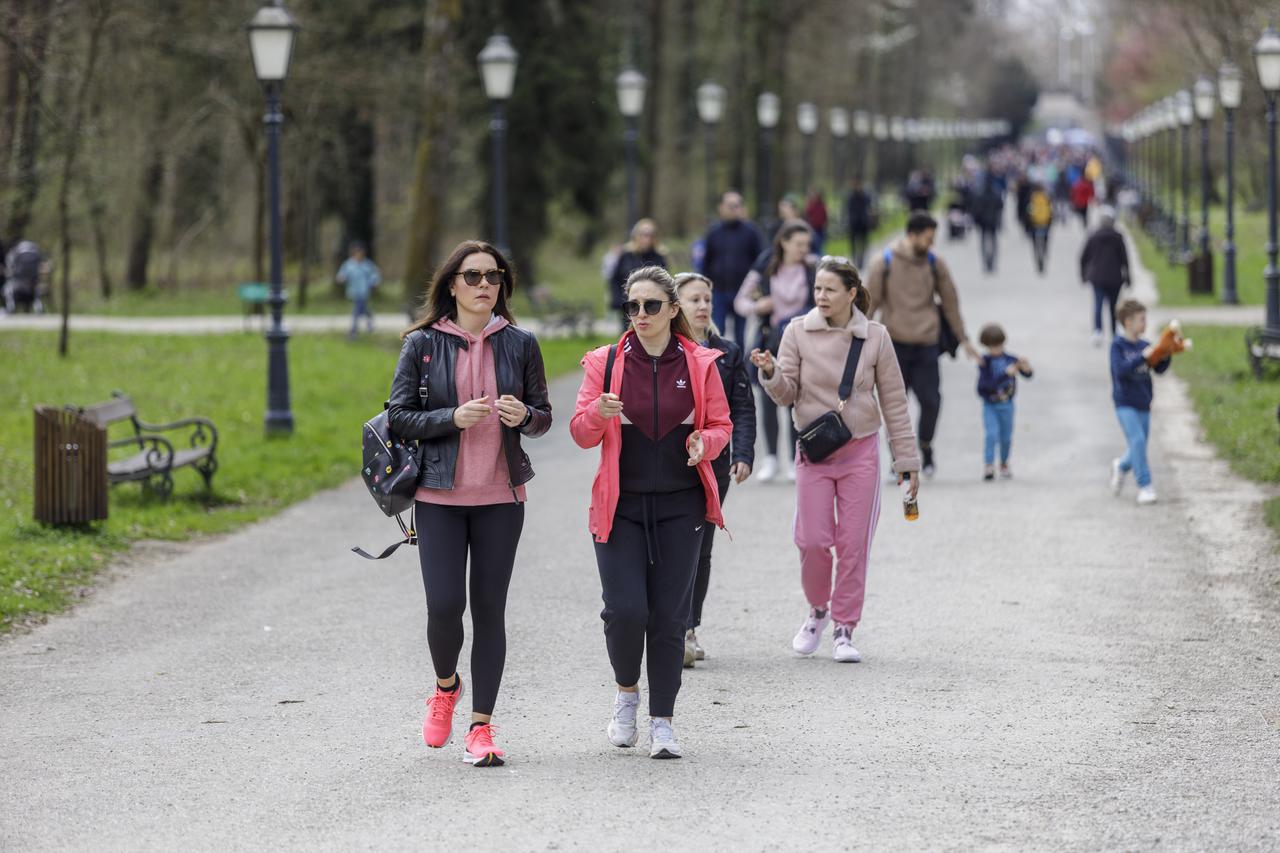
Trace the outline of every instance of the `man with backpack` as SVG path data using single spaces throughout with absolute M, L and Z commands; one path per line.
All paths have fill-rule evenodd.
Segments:
M 5 310 L 11 314 L 20 311 L 28 313 L 43 313 L 43 305 L 39 297 L 39 287 L 40 277 L 45 265 L 44 259 L 37 245 L 30 240 L 22 240 L 11 249 L 5 259 L 5 272 L 7 279 L 4 285 L 4 296 Z
M 961 348 L 975 361 L 981 356 L 966 336 L 956 289 L 947 266 L 932 250 L 938 222 L 927 213 L 917 210 L 908 218 L 906 234 L 871 263 L 865 283 L 870 294 L 869 317 L 878 312 L 890 335 L 907 390 L 915 393 L 921 409 L 917 434 L 920 445 L 923 475 L 931 477 L 935 471 L 932 447 L 941 402 L 938 360 L 943 352 L 953 356 Z

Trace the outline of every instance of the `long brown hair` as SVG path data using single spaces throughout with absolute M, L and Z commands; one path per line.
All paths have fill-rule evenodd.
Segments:
M 853 304 L 861 313 L 866 314 L 870 306 L 869 292 L 862 284 L 860 276 L 855 266 L 849 259 L 836 256 L 824 256 L 817 265 L 817 272 L 827 271 L 836 275 L 847 289 L 855 291 L 853 300 Z
M 629 298 L 632 286 L 641 281 L 648 281 L 656 285 L 663 290 L 671 304 L 678 309 L 676 314 L 671 320 L 671 327 L 673 332 L 695 341 L 696 339 L 687 318 L 679 307 L 678 291 L 674 279 L 666 269 L 658 266 L 651 266 L 638 269 L 630 274 L 624 287 L 624 294 Z
M 510 263 L 498 249 L 490 243 L 478 240 L 466 240 L 456 246 L 445 261 L 436 271 L 426 290 L 424 302 L 417 321 L 402 333 L 402 340 L 416 330 L 427 328 L 445 317 L 457 320 L 457 306 L 455 297 L 450 293 L 450 284 L 461 270 L 462 263 L 469 255 L 481 253 L 490 255 L 503 273 L 503 283 L 499 290 L 493 312 L 515 326 L 516 320 L 509 307 L 509 300 L 516 284 L 516 274 Z
M 804 232 L 812 235 L 812 230 L 807 223 L 799 220 L 789 220 L 780 226 L 773 242 L 771 256 L 765 271 L 767 277 L 772 278 L 781 266 L 784 254 L 783 244 L 797 233 Z

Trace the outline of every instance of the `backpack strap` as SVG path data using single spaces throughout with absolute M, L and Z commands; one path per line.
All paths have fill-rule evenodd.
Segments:
M 351 549 L 355 554 L 369 560 L 381 560 L 390 556 L 402 546 L 407 545 L 417 546 L 418 541 L 415 530 L 405 524 L 400 514 L 396 514 L 395 518 L 405 536 L 405 538 L 387 547 L 377 556 L 373 556 L 358 546 Z
M 603 393 L 610 393 L 611 379 L 612 371 L 615 363 L 617 350 L 617 343 L 609 346 L 603 380 Z

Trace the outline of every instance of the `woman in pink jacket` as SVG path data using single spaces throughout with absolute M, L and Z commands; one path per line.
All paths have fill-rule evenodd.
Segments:
M 801 431 L 828 411 L 838 410 L 853 438 L 818 464 L 801 457 L 797 469 L 797 503 L 793 537 L 800 552 L 802 587 L 810 605 L 810 612 L 793 640 L 793 650 L 801 656 L 815 653 L 827 623 L 834 620 L 833 660 L 857 663 L 861 658 L 850 637 L 862 615 L 868 557 L 879 513 L 880 483 L 878 435 L 882 420 L 886 424 L 899 482 L 908 479 L 913 498 L 918 488 L 916 444 L 908 415 L 907 396 L 891 340 L 884 326 L 866 318 L 869 296 L 853 264 L 848 259 L 827 256 L 818 263 L 814 292 L 816 308 L 786 326 L 776 363 L 769 351 L 753 350 L 750 357 L 760 370 L 761 386 L 779 406 L 794 405 L 795 424 Z M 853 337 L 863 339 L 850 400 L 840 407 L 839 388 Z M 833 587 L 832 546 L 835 550 Z
M 716 480 L 710 464 L 729 443 L 732 427 L 727 400 L 715 363 L 721 351 L 697 345 L 679 305 L 674 279 L 662 267 L 645 267 L 629 275 L 623 309 L 633 325 L 616 344 L 591 351 L 583 358 L 584 376 L 569 430 L 581 448 L 601 446 L 600 463 L 593 483 L 589 519 L 601 581 L 606 645 L 618 688 L 607 736 L 615 747 L 636 745 L 640 668 L 646 646 L 648 662 L 651 758 L 678 758 L 682 754 L 671 724 L 675 700 L 681 684 L 685 633 L 704 524 L 723 526 Z

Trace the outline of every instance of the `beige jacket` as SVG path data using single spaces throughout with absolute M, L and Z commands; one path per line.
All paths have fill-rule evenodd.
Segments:
M 865 339 L 854 377 L 854 392 L 841 414 L 855 439 L 878 433 L 883 419 L 887 427 L 896 472 L 918 471 L 920 467 L 915 436 L 910 422 L 906 391 L 891 340 L 885 326 L 870 320 L 854 307 L 850 323 L 842 328 L 831 328 L 816 308 L 790 322 L 784 332 L 774 373 L 771 378 L 760 377 L 762 387 L 779 406 L 794 405 L 793 418 L 798 428 L 804 427 L 825 413 L 838 407 L 838 392 L 852 336 Z
M 883 255 L 877 255 L 868 268 L 865 283 L 871 298 L 869 317 L 875 317 L 877 310 L 894 343 L 907 344 L 937 344 L 940 330 L 934 296 L 936 292 L 951 328 L 961 341 L 967 340 L 956 289 L 945 262 L 936 255 L 936 279 L 927 257 L 918 256 L 903 237 L 893 244 L 886 296 L 885 267 Z

